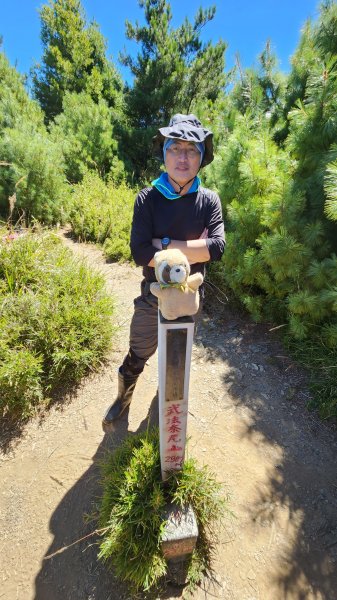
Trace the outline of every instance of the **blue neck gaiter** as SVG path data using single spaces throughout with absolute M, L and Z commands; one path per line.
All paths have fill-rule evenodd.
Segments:
M 158 189 L 167 199 L 172 200 L 183 197 L 176 192 L 173 187 L 170 183 L 168 179 L 168 175 L 166 172 L 161 174 L 159 178 L 152 181 L 152 185 Z M 187 194 L 199 191 L 198 190 L 201 183 L 200 177 L 196 176 L 191 184 L 190 188 L 188 189 Z

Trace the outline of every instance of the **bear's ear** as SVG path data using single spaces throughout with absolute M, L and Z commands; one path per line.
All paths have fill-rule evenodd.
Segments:
M 158 268 L 160 264 L 163 257 L 162 254 L 163 251 L 162 250 L 158 250 L 154 255 L 153 259 L 155 264 L 155 268 Z

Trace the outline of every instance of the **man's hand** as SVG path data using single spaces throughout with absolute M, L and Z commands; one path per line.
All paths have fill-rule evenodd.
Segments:
M 159 250 L 163 249 L 162 248 L 161 239 L 157 238 L 153 238 L 152 241 L 152 245 Z M 203 239 L 207 239 L 208 235 L 208 230 L 209 229 L 205 228 L 197 239 L 201 240 Z M 172 244 L 177 243 L 184 243 L 184 242 L 177 240 L 171 240 L 170 247 L 176 247 Z M 193 241 L 195 240 L 191 240 L 189 241 Z
M 186 256 L 188 260 L 191 265 L 195 263 L 206 262 L 210 261 L 210 255 L 207 246 L 206 242 L 208 235 L 208 229 L 205 227 L 198 239 L 185 241 L 172 239 L 169 248 L 178 249 L 182 251 Z M 152 244 L 157 250 L 162 250 L 161 239 L 157 238 L 152 238 Z M 154 262 L 152 258 L 148 266 L 154 266 Z

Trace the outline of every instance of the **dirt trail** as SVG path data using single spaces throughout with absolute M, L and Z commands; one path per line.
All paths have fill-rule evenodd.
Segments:
M 189 431 L 189 453 L 208 465 L 227 486 L 235 517 L 228 521 L 222 533 L 215 566 L 216 583 L 205 590 L 198 590 L 195 599 L 220 598 L 231 600 L 337 600 L 337 480 L 336 473 L 337 435 L 306 411 L 305 375 L 294 366 L 265 327 L 257 326 L 223 311 L 221 317 L 205 317 L 196 336 L 191 375 Z M 5 435 L 2 441 L 0 510 L 1 532 L 0 548 L 1 572 L 0 600 L 116 600 L 129 598 L 126 589 L 97 560 L 97 548 L 89 539 L 48 557 L 93 530 L 94 524 L 83 522 L 83 514 L 92 510 L 93 503 L 100 492 L 98 460 L 106 448 L 116 447 L 128 432 L 137 432 L 145 427 L 149 414 L 155 415 L 154 399 L 157 386 L 157 355 L 151 359 L 138 383 L 129 415 L 120 421 L 114 433 L 105 436 L 101 429 L 101 416 L 113 397 L 116 381 L 116 370 L 127 348 L 129 320 L 141 278 L 140 269 L 125 265 L 106 264 L 98 249 L 64 239 L 76 254 L 104 273 L 108 288 L 116 299 L 116 319 L 120 327 L 109 363 L 103 371 L 86 380 L 73 396 L 53 406 L 42 420 L 32 420 L 15 440 Z M 179 597 L 180 591 L 169 590 L 165 597 Z

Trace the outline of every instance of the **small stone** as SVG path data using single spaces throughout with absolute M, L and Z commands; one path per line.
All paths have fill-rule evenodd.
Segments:
M 296 389 L 291 387 L 290 386 L 287 390 L 287 398 L 288 400 L 292 400 L 294 397 L 296 393 Z
M 254 569 L 250 569 L 250 570 L 247 574 L 247 578 L 251 580 L 252 580 L 256 579 L 256 575 L 254 571 L 252 570 Z
M 253 370 L 258 371 L 259 369 L 258 365 L 254 363 L 252 363 L 251 366 L 253 369 Z
M 240 369 L 236 368 L 235 371 L 235 376 L 238 380 L 242 380 L 243 376 L 243 375 Z

